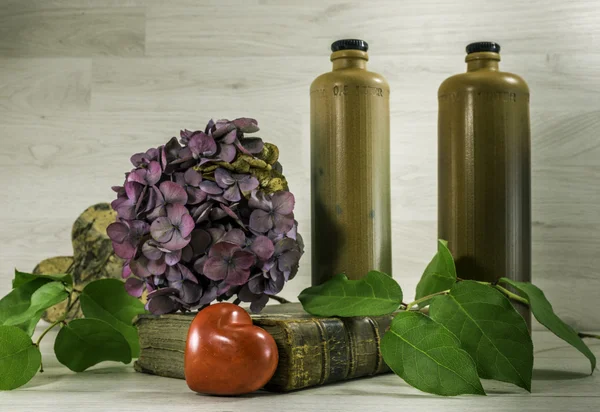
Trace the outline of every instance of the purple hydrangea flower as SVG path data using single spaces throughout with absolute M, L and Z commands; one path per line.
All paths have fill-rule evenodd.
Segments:
M 127 181 L 132 182 L 136 182 L 146 186 L 152 186 L 158 183 L 162 175 L 162 170 L 161 166 L 159 162 L 153 160 L 148 163 L 147 167 L 142 167 L 135 170 L 130 173 L 127 178 Z
M 222 281 L 226 284 L 231 285 L 241 285 L 247 282 L 250 272 L 250 267 L 255 263 L 255 257 L 252 253 L 242 250 L 239 246 L 232 243 L 224 242 L 219 242 L 211 247 L 206 261 L 204 265 L 203 274 L 213 281 Z
M 244 174 L 233 174 L 223 168 L 217 168 L 214 172 L 215 181 L 221 189 L 226 189 L 223 194 L 223 198 L 231 202 L 238 202 L 241 200 L 242 196 L 241 192 L 249 192 L 257 188 L 259 184 L 258 179 L 252 175 Z
M 112 187 L 118 198 L 111 203 L 119 219 L 107 229 L 116 254 L 125 260 L 122 273 L 126 289 L 132 296 L 141 297 L 145 289 L 148 293 L 147 309 L 156 314 L 195 310 L 214 301 L 225 301 L 235 297 L 249 303 L 252 311 L 259 311 L 268 302 L 269 296 L 278 293 L 297 271 L 299 259 L 303 251 L 302 241 L 293 218 L 294 198 L 289 192 L 267 194 L 261 189 L 257 175 L 258 169 L 251 168 L 248 172 L 237 173 L 241 165 L 233 162 L 241 155 L 262 159 L 264 144 L 261 138 L 245 136 L 258 130 L 256 119 L 240 118 L 231 121 L 225 119 L 210 121 L 202 131 L 181 130 L 180 141 L 174 137 L 165 144 L 134 155 L 130 159 L 135 168 L 126 174 L 123 186 Z M 231 166 L 220 164 L 218 168 L 211 167 L 210 162 L 228 162 Z M 276 161 L 270 168 L 281 173 L 281 165 Z
M 290 231 L 294 225 L 293 209 L 295 202 L 293 194 L 289 192 L 283 191 L 269 196 L 265 195 L 260 192 L 254 192 L 249 201 L 249 206 L 255 209 L 250 216 L 250 228 L 259 233 L 265 233 L 272 229 L 277 233 L 284 233 Z
M 123 190 L 119 192 L 118 198 L 111 203 L 112 208 L 117 212 L 119 218 L 126 220 L 133 220 L 137 217 L 136 209 L 139 203 L 141 203 L 141 197 L 144 187 L 138 183 L 134 182 L 126 182 L 124 185 Z
M 130 259 L 134 257 L 141 240 L 148 232 L 150 226 L 146 222 L 138 220 L 134 220 L 130 221 L 120 221 L 110 224 L 107 228 L 107 233 L 113 244 L 113 248 L 116 255 L 124 259 Z
M 162 247 L 171 251 L 181 250 L 189 243 L 191 233 L 195 227 L 195 223 L 188 210 L 183 205 L 177 204 L 171 204 L 166 207 L 166 216 L 155 219 L 150 227 L 150 232 L 154 240 L 160 243 Z

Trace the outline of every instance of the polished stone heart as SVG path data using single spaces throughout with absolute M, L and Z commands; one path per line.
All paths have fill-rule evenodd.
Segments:
M 192 321 L 188 334 L 184 358 L 185 379 L 190 389 L 197 392 L 216 395 L 237 395 L 253 392 L 263 387 L 274 374 L 278 361 L 278 351 L 274 338 L 263 329 L 253 325 L 251 317 L 245 310 L 231 303 L 217 303 L 202 309 Z

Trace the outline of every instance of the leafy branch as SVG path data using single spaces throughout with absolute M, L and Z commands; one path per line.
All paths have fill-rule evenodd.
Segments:
M 98 363 L 108 360 L 118 361 L 128 363 L 139 354 L 139 341 L 136 328 L 132 326 L 132 321 L 135 316 L 146 312 L 140 301 L 128 295 L 121 280 L 113 279 L 103 279 L 90 282 L 82 291 L 73 287 L 73 279 L 71 273 L 54 275 L 39 275 L 15 271 L 12 291 L 0 300 L 0 384 L 0 390 L 11 390 L 23 385 L 33 378 L 38 371 L 43 372 L 42 356 L 39 348 L 42 341 L 50 331 L 60 325 L 60 329 L 55 340 L 54 351 L 59 362 L 76 372 L 81 372 Z M 34 343 L 31 337 L 44 312 L 51 307 L 66 300 L 66 309 L 63 315 L 44 329 Z M 84 318 L 68 321 L 69 312 L 80 302 Z
M 361 280 L 354 281 L 341 274 L 321 285 L 306 289 L 298 296 L 305 310 L 313 315 L 326 316 L 373 316 L 387 314 L 395 316 L 381 343 L 381 353 L 388 366 L 409 384 L 423 391 L 441 395 L 484 394 L 479 378 L 497 380 L 511 383 L 530 391 L 533 366 L 533 344 L 524 319 L 514 308 L 511 301 L 528 305 L 536 319 L 556 335 L 574 347 L 589 359 L 592 373 L 596 366 L 596 358 L 581 338 L 586 337 L 600 338 L 595 335 L 577 333 L 557 316 L 541 290 L 530 283 L 501 278 L 495 283 L 466 280 L 457 277 L 455 263 L 445 241 L 439 240 L 437 253 L 426 268 L 417 286 L 415 300 L 407 304 L 402 303 L 403 295 L 399 285 L 387 274 L 371 271 Z M 427 306 L 428 314 L 422 313 Z

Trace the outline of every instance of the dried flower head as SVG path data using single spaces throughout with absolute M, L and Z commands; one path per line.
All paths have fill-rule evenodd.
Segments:
M 126 260 L 123 270 L 127 292 L 137 297 L 148 291 L 147 310 L 156 314 L 193 310 L 217 300 L 227 300 L 236 295 L 240 301 L 250 302 L 252 311 L 260 311 L 268 301 L 268 296 L 277 294 L 297 272 L 303 246 L 293 214 L 295 199 L 289 191 L 278 160 L 278 148 L 258 138 L 244 136 L 259 130 L 256 120 L 247 118 L 211 121 L 200 131 L 181 130 L 179 142 L 175 137 L 164 145 L 132 156 L 133 171 L 126 173 L 124 185 L 113 187 L 118 197 L 111 203 L 118 215 L 118 221 L 110 225 L 107 231 L 116 254 Z

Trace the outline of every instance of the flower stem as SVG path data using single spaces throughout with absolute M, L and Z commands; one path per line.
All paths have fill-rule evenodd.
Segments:
M 292 302 L 282 297 L 278 296 L 269 295 L 269 298 L 274 300 L 282 304 L 289 303 L 291 303 Z
M 442 291 L 441 291 L 418 299 L 406 305 L 406 309 L 404 310 L 409 310 L 414 306 L 422 302 L 430 299 L 435 296 L 441 295 L 449 293 L 450 289 Z
M 504 294 L 510 299 L 525 304 L 529 306 L 529 301 L 526 299 L 518 295 L 499 285 L 494 285 L 494 289 L 495 288 Z
M 47 327 L 38 338 L 34 345 L 39 348 L 41 341 L 45 337 L 47 333 L 59 324 L 66 324 L 65 320 L 73 307 L 79 300 L 79 295 L 71 302 L 71 293 L 68 297 L 67 306 L 64 315 L 54 322 Z M 44 371 L 43 364 L 40 360 L 40 372 L 43 373 Z

